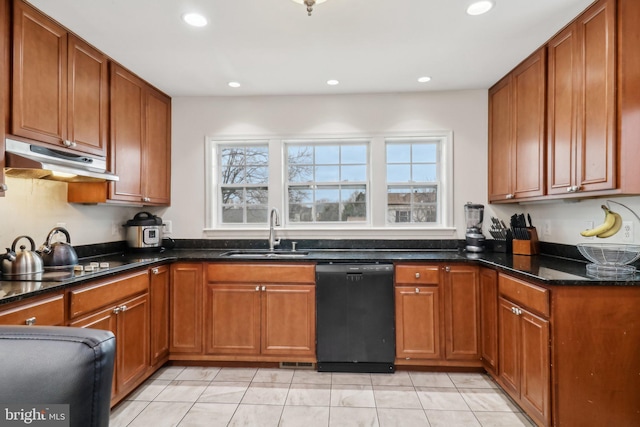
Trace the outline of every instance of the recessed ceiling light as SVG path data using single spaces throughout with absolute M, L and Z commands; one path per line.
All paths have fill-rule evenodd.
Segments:
M 235 81 L 232 81 L 228 83 L 228 86 L 234 88 L 238 88 L 242 85 L 240 83 Z
M 182 14 L 182 19 L 188 24 L 192 26 L 199 27 L 203 27 L 207 25 L 207 20 L 204 16 L 197 13 L 187 13 L 183 15 Z
M 425 83 L 431 81 L 431 77 L 427 76 L 423 76 L 423 77 L 418 78 L 418 82 L 423 83 Z
M 477 1 L 469 5 L 466 10 L 467 14 L 475 16 L 476 15 L 480 15 L 486 13 L 494 7 L 494 1 L 488 0 L 480 0 L 482 1 Z
M 339 81 L 334 79 L 330 79 L 332 80 L 328 80 L 327 83 L 329 85 L 334 86 L 339 84 Z

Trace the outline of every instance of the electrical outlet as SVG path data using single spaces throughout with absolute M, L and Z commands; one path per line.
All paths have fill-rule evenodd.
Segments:
M 633 221 L 623 221 L 623 223 L 622 230 L 623 234 L 622 241 L 630 243 L 634 241 Z
M 543 222 L 543 228 L 542 232 L 543 236 L 550 236 L 551 234 L 551 225 L 549 220 Z
M 172 233 L 172 221 L 170 220 L 164 220 L 163 225 L 164 223 L 164 234 L 168 234 L 167 235 Z
M 120 228 L 116 221 L 112 221 L 111 232 L 112 236 L 118 236 L 119 234 Z

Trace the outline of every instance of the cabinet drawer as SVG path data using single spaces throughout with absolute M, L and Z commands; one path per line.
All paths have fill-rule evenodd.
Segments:
M 257 263 L 213 263 L 207 265 L 206 278 L 207 282 L 242 283 L 315 283 L 315 264 L 307 264 Z
M 439 266 L 435 265 L 431 265 L 427 266 L 423 265 L 395 265 L 395 282 L 398 284 L 424 284 L 439 285 L 439 275 L 440 273 Z
M 506 298 L 525 307 L 537 312 L 549 318 L 550 311 L 549 304 L 549 291 L 521 280 L 501 274 L 499 276 L 499 293 Z
M 64 294 L 57 295 L 48 297 L 37 301 L 24 304 L 5 310 L 0 313 L 0 324 L 7 325 L 24 325 L 29 324 L 38 325 L 55 326 L 64 324 Z
M 94 311 L 134 295 L 148 291 L 149 281 L 148 271 L 145 270 L 140 272 L 127 275 L 123 275 L 109 280 L 101 281 L 95 284 L 70 291 L 70 304 L 69 317 L 72 318 Z

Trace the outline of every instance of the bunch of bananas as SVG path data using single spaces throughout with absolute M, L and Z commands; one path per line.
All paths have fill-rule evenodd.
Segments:
M 605 212 L 605 218 L 604 222 L 596 227 L 582 231 L 580 234 L 585 237 L 591 237 L 595 236 L 599 238 L 605 238 L 610 237 L 617 233 L 621 229 L 622 225 L 622 217 L 618 213 L 611 211 L 607 206 L 603 205 L 601 207 Z

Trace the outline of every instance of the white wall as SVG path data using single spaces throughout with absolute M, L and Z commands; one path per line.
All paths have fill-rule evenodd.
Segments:
M 67 184 L 62 182 L 14 178 L 6 177 L 8 189 L 6 196 L 0 199 L 0 252 L 11 245 L 15 238 L 22 235 L 27 235 L 33 238 L 37 247 L 43 243 L 51 229 L 61 224 L 69 231 L 73 245 L 81 245 L 124 240 L 123 228 L 118 226 L 118 233 L 112 236 L 112 223 L 123 224 L 141 209 L 102 205 L 80 205 L 67 203 Z M 28 240 L 22 239 L 18 246 L 22 244 L 28 245 Z
M 465 202 L 486 203 L 487 173 L 487 92 L 483 90 L 400 94 L 376 94 L 329 96 L 216 97 L 173 98 L 172 144 L 173 143 L 172 205 L 163 218 L 173 220 L 174 237 L 199 238 L 216 235 L 203 233 L 205 222 L 204 138 L 219 136 L 311 135 L 378 134 L 397 132 L 444 130 L 453 131 L 454 166 L 454 221 L 458 228 L 458 237 L 464 236 L 464 217 L 463 206 Z M 263 230 L 253 232 L 253 237 L 262 238 L 266 236 Z M 443 238 L 457 237 L 454 232 Z M 296 237 L 305 237 L 298 233 Z

